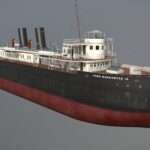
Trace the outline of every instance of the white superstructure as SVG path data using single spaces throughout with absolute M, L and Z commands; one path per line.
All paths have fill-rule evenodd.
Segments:
M 99 31 L 95 30 L 90 32 L 89 32 L 84 35 L 84 38 L 80 39 L 82 40 L 76 39 L 70 39 L 64 40 L 63 47 L 63 56 L 64 56 L 69 59 L 76 60 L 83 60 L 83 71 L 92 72 L 102 71 L 107 69 L 111 67 L 112 63 L 113 55 L 113 44 L 111 39 L 110 38 L 106 38 L 104 33 L 103 33 Z
M 85 36 L 81 39 L 72 39 L 64 40 L 62 51 L 61 53 L 49 51 L 47 50 L 38 50 L 28 49 L 27 47 L 23 48 L 18 48 L 18 45 L 13 47 L 0 47 L 0 55 L 1 59 L 9 59 L 28 63 L 41 64 L 47 66 L 48 68 L 52 67 L 60 69 L 76 71 L 93 72 L 97 72 L 106 70 L 112 66 L 113 54 L 113 47 L 112 40 L 105 37 L 105 34 L 99 31 L 93 31 L 85 34 Z

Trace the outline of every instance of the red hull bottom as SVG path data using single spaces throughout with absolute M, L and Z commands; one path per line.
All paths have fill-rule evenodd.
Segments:
M 107 109 L 94 107 L 89 105 L 82 104 L 62 97 L 51 94 L 46 93 L 39 90 L 28 87 L 11 81 L 0 78 L 0 87 L 1 89 L 9 92 L 29 100 L 33 102 L 44 106 L 71 117 L 82 121 L 98 124 L 114 126 L 135 127 L 150 127 L 150 113 L 145 113 L 135 112 L 137 113 L 129 112 L 121 112 Z

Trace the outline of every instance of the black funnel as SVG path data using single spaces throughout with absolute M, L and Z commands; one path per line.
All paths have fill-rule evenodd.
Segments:
M 35 35 L 36 45 L 36 49 L 40 49 L 40 44 L 39 35 L 38 28 L 35 28 Z
M 19 42 L 19 46 L 22 47 L 23 46 L 21 33 L 21 29 L 19 27 L 18 30 L 18 34 Z
M 28 47 L 28 40 L 27 29 L 26 28 L 22 28 L 23 36 L 24 45 L 22 46 L 27 47 Z
M 42 50 L 43 49 L 47 49 L 46 40 L 45 35 L 45 31 L 44 27 L 40 27 L 40 31 L 41 45 Z

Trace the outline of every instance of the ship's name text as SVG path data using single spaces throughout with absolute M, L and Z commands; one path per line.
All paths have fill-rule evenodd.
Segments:
M 93 76 L 93 77 L 105 79 L 114 80 L 119 80 L 124 81 L 122 80 L 128 81 L 130 79 L 128 77 L 114 76 L 100 75 L 96 74 L 94 75 Z

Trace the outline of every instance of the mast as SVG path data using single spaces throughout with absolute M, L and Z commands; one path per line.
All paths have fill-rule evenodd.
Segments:
M 75 9 L 76 21 L 78 33 L 78 37 L 80 41 L 81 40 L 81 36 L 80 23 L 79 13 L 78 4 L 78 0 L 75 0 Z

